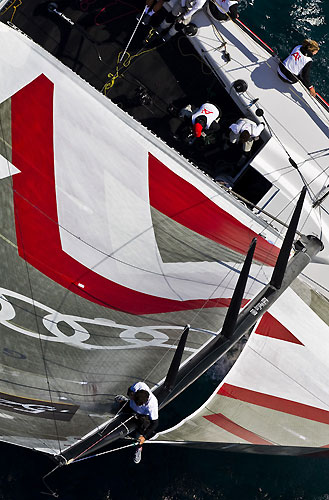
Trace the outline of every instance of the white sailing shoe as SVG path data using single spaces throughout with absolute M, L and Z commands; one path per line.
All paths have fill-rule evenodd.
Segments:
M 142 447 L 140 446 L 138 446 L 135 451 L 134 457 L 133 460 L 135 464 L 137 464 L 141 462 L 142 451 Z

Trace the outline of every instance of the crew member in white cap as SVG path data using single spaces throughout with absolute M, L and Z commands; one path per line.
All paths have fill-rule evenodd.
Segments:
M 265 127 L 264 123 L 257 124 L 253 121 L 249 119 L 245 118 L 241 118 L 235 123 L 229 126 L 230 132 L 229 139 L 232 144 L 234 144 L 238 142 L 242 144 L 243 151 L 246 153 L 250 152 L 254 141 L 259 139 L 260 134 L 261 134 Z
M 309 39 L 305 39 L 302 44 L 295 47 L 290 54 L 284 61 L 279 63 L 278 70 L 277 69 L 279 78 L 287 83 L 295 84 L 299 78 L 308 89 L 312 96 L 316 96 L 316 92 L 313 86 L 310 82 L 310 73 L 312 62 L 312 58 L 319 50 L 319 46 L 317 42 Z
M 206 1 L 207 0 L 176 0 L 173 5 L 171 10 L 166 17 L 157 30 L 158 34 L 160 34 L 165 30 L 171 26 L 170 30 L 163 37 L 162 35 L 162 39 L 165 43 L 167 41 L 179 31 L 181 25 L 188 25 L 196 11 L 202 8 Z

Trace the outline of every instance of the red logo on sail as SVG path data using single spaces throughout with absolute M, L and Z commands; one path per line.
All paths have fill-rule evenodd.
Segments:
M 180 311 L 205 307 L 226 307 L 231 299 L 214 298 L 210 299 L 176 300 L 140 292 L 117 283 L 93 271 L 64 251 L 61 243 L 56 192 L 54 157 L 53 108 L 53 97 L 54 85 L 46 76 L 41 75 L 11 97 L 12 115 L 12 162 L 21 172 L 13 177 L 13 186 L 17 240 L 19 255 L 45 275 L 69 290 L 91 301 L 107 307 L 124 311 L 134 314 L 148 314 L 158 312 Z M 192 185 L 174 173 L 153 156 L 149 154 L 149 186 L 150 204 L 161 213 L 194 232 L 240 253 L 246 253 L 251 239 L 256 234 L 219 207 Z M 271 265 L 275 263 L 278 249 L 259 237 L 256 253 L 256 260 Z M 233 232 L 237 237 L 232 238 Z

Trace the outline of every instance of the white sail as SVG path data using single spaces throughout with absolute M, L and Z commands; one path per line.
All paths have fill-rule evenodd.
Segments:
M 203 407 L 174 428 L 159 434 L 157 439 L 164 441 L 191 443 L 195 446 L 210 446 L 227 449 L 229 444 L 238 446 L 232 448 L 243 450 L 245 446 L 251 450 L 266 454 L 266 448 L 262 450 L 260 446 L 271 447 L 271 453 L 280 453 L 280 447 L 290 454 L 307 453 L 307 448 L 327 448 L 329 441 L 329 398 L 327 389 L 329 381 L 328 357 L 329 351 L 329 325 L 317 315 L 327 305 L 327 301 L 299 283 L 296 287 L 300 293 L 302 289 L 310 306 L 289 288 L 263 317 L 256 327 L 235 364 Z

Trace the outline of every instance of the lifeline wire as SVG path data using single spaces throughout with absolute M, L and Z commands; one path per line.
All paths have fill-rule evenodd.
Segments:
M 127 445 L 117 448 L 103 452 L 98 453 L 94 455 L 92 455 L 74 460 L 74 462 L 68 462 L 68 465 L 72 465 L 74 463 L 93 458 L 110 453 L 111 453 L 127 448 L 134 446 L 136 446 L 136 443 L 132 443 L 128 445 Z M 145 442 L 144 443 L 145 445 Z
M 134 36 L 141 22 L 146 10 L 147 6 L 146 4 L 144 8 L 144 9 L 138 20 L 137 24 L 126 46 L 124 50 L 124 51 L 119 59 L 119 63 L 121 62 L 125 55 Z
M 74 462 L 79 458 L 85 453 L 87 452 L 96 445 L 107 437 L 116 430 L 122 425 L 124 425 L 130 420 L 134 418 L 134 415 L 132 415 L 123 422 L 122 422 L 116 427 L 110 431 L 110 432 L 103 436 L 101 438 L 86 449 L 83 451 L 78 455 L 72 459 L 68 460 L 65 465 L 69 465 Z M 105 426 L 105 430 L 106 428 L 108 426 Z

